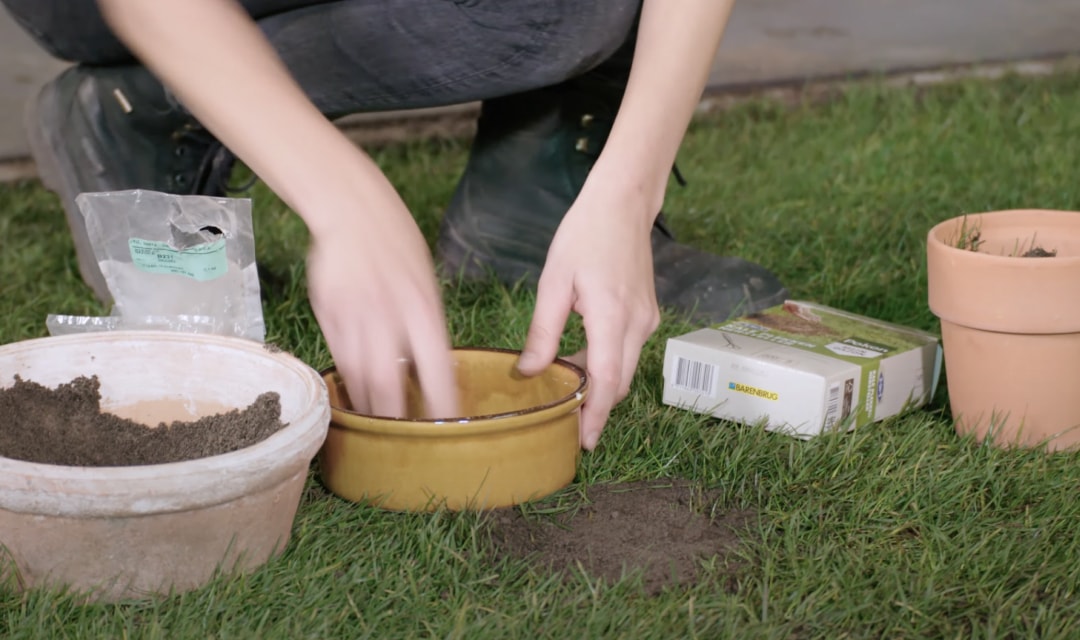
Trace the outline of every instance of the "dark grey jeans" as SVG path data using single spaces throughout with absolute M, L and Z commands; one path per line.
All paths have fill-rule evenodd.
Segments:
M 630 48 L 642 0 L 239 0 L 257 22 L 304 90 L 321 111 L 333 117 L 358 112 L 431 107 L 489 99 L 554 85 L 595 68 L 625 45 Z M 51 54 L 65 60 L 92 65 L 131 64 L 133 58 L 105 24 L 94 0 L 0 0 L 17 21 Z M 628 59 L 625 47 L 618 58 Z

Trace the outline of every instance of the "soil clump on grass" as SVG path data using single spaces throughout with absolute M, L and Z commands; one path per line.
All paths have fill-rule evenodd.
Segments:
M 585 500 L 567 504 L 568 497 L 524 508 L 499 510 L 492 515 L 492 536 L 497 555 L 531 559 L 538 566 L 568 574 L 578 570 L 579 564 L 592 579 L 602 578 L 609 584 L 634 571 L 640 571 L 645 591 L 653 596 L 668 588 L 688 585 L 699 581 L 702 565 L 716 558 L 715 566 L 719 576 L 732 578 L 742 563 L 733 556 L 741 541 L 740 534 L 757 516 L 746 509 L 711 514 L 717 492 L 701 492 L 685 481 L 651 481 L 619 484 L 594 485 L 587 488 Z
M 247 408 L 228 411 L 189 422 L 162 423 L 152 427 L 102 411 L 98 377 L 80 377 L 52 389 L 16 376 L 14 386 L 0 390 L 0 456 L 30 462 L 69 466 L 95 467 L 152 465 L 196 459 L 232 452 L 260 442 L 285 426 L 280 420 L 280 397 L 275 393 L 263 393 Z

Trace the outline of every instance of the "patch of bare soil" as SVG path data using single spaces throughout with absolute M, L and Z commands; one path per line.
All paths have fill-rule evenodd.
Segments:
M 100 383 L 97 377 L 83 376 L 53 389 L 16 377 L 14 386 L 0 390 L 0 456 L 31 462 L 69 466 L 97 467 L 150 465 L 197 459 L 238 450 L 262 441 L 285 426 L 280 420 L 280 397 L 275 393 L 262 394 L 246 409 L 229 411 L 190 422 L 164 423 L 151 427 L 104 412 L 100 408 Z
M 493 515 L 492 534 L 497 554 L 530 559 L 539 566 L 555 571 L 574 572 L 580 567 L 592 578 L 602 578 L 609 583 L 619 580 L 625 572 L 641 571 L 646 593 L 655 595 L 665 589 L 693 584 L 701 577 L 701 564 L 715 557 L 717 570 L 731 578 L 741 565 L 734 555 L 740 544 L 740 533 L 757 516 L 749 511 L 740 510 L 710 515 L 716 492 L 702 493 L 684 481 L 652 481 L 620 484 L 596 485 L 588 487 L 585 501 L 554 515 L 523 515 L 521 510 L 500 510 Z

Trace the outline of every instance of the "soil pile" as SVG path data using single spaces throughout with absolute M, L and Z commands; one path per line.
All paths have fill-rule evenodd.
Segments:
M 0 390 L 0 456 L 31 462 L 59 465 L 92 467 L 152 465 L 196 459 L 235 451 L 262 441 L 285 426 L 280 420 L 280 397 L 275 393 L 263 393 L 248 408 L 229 411 L 190 422 L 161 423 L 154 428 L 104 412 L 100 408 L 100 383 L 97 377 L 83 376 L 53 389 L 16 377 L 14 386 Z

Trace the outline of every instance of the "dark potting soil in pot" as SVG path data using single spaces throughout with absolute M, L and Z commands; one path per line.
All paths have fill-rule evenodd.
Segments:
M 1021 257 L 1056 257 L 1058 251 L 1054 250 L 1047 250 L 1039 246 L 1036 246 L 1023 253 Z
M 666 482 L 653 481 L 589 486 L 585 500 L 577 504 L 539 505 L 539 512 L 557 508 L 557 513 L 549 515 L 523 514 L 521 510 L 505 509 L 493 513 L 492 536 L 497 554 L 529 559 L 542 568 L 569 573 L 577 570 L 579 564 L 591 578 L 602 578 L 609 584 L 620 579 L 624 572 L 640 571 L 645 591 L 653 596 L 665 588 L 687 585 L 700 579 L 702 564 L 714 560 L 721 577 L 733 578 L 743 564 L 734 556 L 741 543 L 740 534 L 756 516 L 751 511 L 739 510 L 710 514 L 708 509 L 715 501 L 715 496 L 698 491 L 684 481 Z
M 80 377 L 52 389 L 16 376 L 14 386 L 0 390 L 0 456 L 24 461 L 58 465 L 95 467 L 151 465 L 190 460 L 231 452 L 260 442 L 285 426 L 280 420 L 280 399 L 277 393 L 263 393 L 247 408 L 228 411 L 189 422 L 164 423 L 151 427 L 101 411 L 100 383 L 97 377 Z

